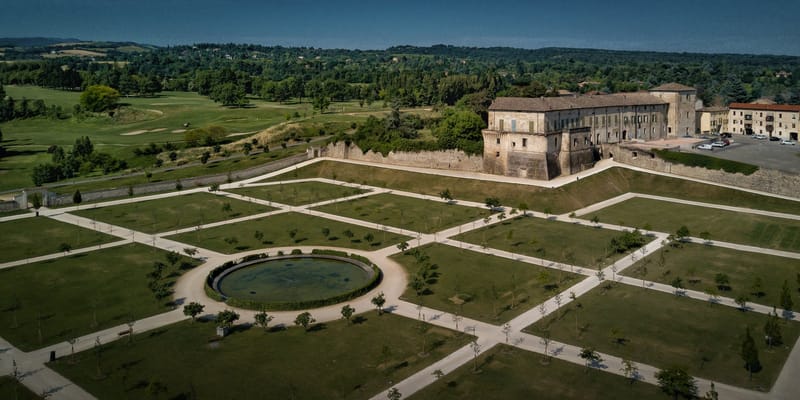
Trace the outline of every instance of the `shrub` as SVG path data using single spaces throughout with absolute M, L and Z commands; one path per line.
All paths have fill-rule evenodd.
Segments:
M 660 158 L 666 161 L 673 163 L 681 164 L 694 167 L 700 167 L 713 170 L 722 170 L 729 173 L 741 173 L 745 175 L 750 175 L 758 170 L 757 166 L 740 162 L 712 157 L 700 154 L 678 152 L 667 150 L 657 150 L 653 149 L 654 153 Z

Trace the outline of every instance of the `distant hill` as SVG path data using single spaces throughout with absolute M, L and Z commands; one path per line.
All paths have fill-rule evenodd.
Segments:
M 0 38 L 0 47 L 44 47 L 54 45 L 61 43 L 71 43 L 80 42 L 79 39 L 48 38 L 46 37 L 21 37 L 17 38 L 11 37 L 6 38 Z
M 124 59 L 126 54 L 145 53 L 155 50 L 157 46 L 128 42 L 84 41 L 77 39 L 72 39 L 36 37 L 28 37 L 24 38 L 0 38 L 0 55 L 3 60 L 31 60 L 70 57 L 87 58 L 107 60 L 112 59 Z

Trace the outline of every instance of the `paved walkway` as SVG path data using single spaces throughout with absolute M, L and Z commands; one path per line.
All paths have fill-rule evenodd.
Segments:
M 573 272 L 586 276 L 581 281 L 508 322 L 508 329 L 412 304 L 399 299 L 407 285 L 405 269 L 389 257 L 400 251 L 395 245 L 370 252 L 319 246 L 296 246 L 266 249 L 271 253 L 299 248 L 305 252 L 315 248 L 337 249 L 366 257 L 381 266 L 384 276 L 382 283 L 367 294 L 349 302 L 359 312 L 372 309 L 371 298 L 382 291 L 388 300 L 384 308 L 389 312 L 448 328 L 464 330 L 475 337 L 481 354 L 499 343 L 508 343 L 524 350 L 545 354 L 540 338 L 520 331 L 569 303 L 571 292 L 579 297 L 609 279 L 626 284 L 674 294 L 675 289 L 670 286 L 618 275 L 638 260 L 656 251 L 663 245 L 667 233 L 651 232 L 653 239 L 644 248 L 620 259 L 599 271 L 467 243 L 453 239 L 456 235 L 501 222 L 498 214 L 433 233 L 427 234 L 312 210 L 315 207 L 383 193 L 388 193 L 431 201 L 444 201 L 433 196 L 315 178 L 299 180 L 321 182 L 369 190 L 365 193 L 301 206 L 291 206 L 227 192 L 225 190 L 248 186 L 269 186 L 287 182 L 259 182 L 320 160 L 316 159 L 283 170 L 235 183 L 223 185 L 215 194 L 278 208 L 273 211 L 156 234 L 149 234 L 69 214 L 75 210 L 124 204 L 207 191 L 203 188 L 59 209 L 41 209 L 40 214 L 63 222 L 76 224 L 116 236 L 123 240 L 103 245 L 103 249 L 135 242 L 167 250 L 181 251 L 192 246 L 164 238 L 169 235 L 262 218 L 280 213 L 295 212 L 409 236 L 409 244 L 414 247 L 436 242 L 550 268 Z M 11 359 L 17 360 L 20 369 L 28 375 L 22 382 L 37 393 L 51 392 L 54 399 L 84 399 L 92 396 L 43 365 L 52 350 L 62 356 L 73 351 L 69 343 L 58 343 L 26 354 L 0 339 L 0 373 L 9 373 Z M 206 305 L 205 313 L 210 316 L 230 307 L 208 298 L 203 287 L 208 272 L 222 263 L 266 250 L 262 249 L 228 255 L 200 248 L 196 257 L 206 260 L 204 264 L 184 274 L 175 285 L 175 299 L 178 304 L 196 301 Z M 800 372 L 800 345 L 795 347 L 773 390 L 769 395 L 717 383 L 721 398 L 730 399 L 771 398 L 790 398 L 800 390 L 795 372 Z M 434 381 L 432 372 L 437 369 L 447 373 L 472 360 L 475 355 L 472 346 L 465 346 L 396 385 L 405 398 Z M 577 176 L 564 177 L 551 181 L 539 181 L 491 175 L 380 165 L 344 160 L 338 161 L 431 174 L 549 187 L 558 187 L 575 181 Z M 641 197 L 788 219 L 800 220 L 800 216 L 733 207 L 721 207 L 713 204 L 632 193 L 628 193 L 576 211 L 576 215 L 584 215 L 635 197 Z M 98 341 L 102 343 L 128 338 L 120 333 L 128 329 L 128 325 L 121 325 L 80 337 L 74 347 L 75 352 L 90 349 Z M 179 309 L 136 321 L 133 330 L 137 334 L 187 319 Z M 549 215 L 529 211 L 528 216 L 621 231 L 633 228 L 609 224 L 596 224 L 566 215 Z M 580 348 L 552 341 L 548 348 L 548 355 L 582 365 L 584 361 L 577 356 Z M 800 254 L 715 241 L 709 245 L 800 259 Z M 309 310 L 320 323 L 340 319 L 341 304 Z M 604 353 L 603 370 L 620 375 L 621 359 Z M 274 312 L 273 325 L 292 325 L 297 312 Z M 32 259 L 0 264 L 2 268 L 61 257 L 62 252 Z M 639 364 L 641 380 L 653 384 L 656 367 Z M 579 175 L 585 177 L 615 166 L 631 167 L 604 160 L 595 169 Z M 685 290 L 680 295 L 701 301 L 709 301 L 707 294 Z M 254 311 L 238 310 L 242 322 L 254 322 Z M 768 313 L 773 308 L 751 303 L 748 308 L 753 312 Z M 731 299 L 721 297 L 714 301 L 723 306 L 738 307 Z M 484 204 L 465 201 L 454 201 L 461 206 L 485 208 Z M 27 218 L 33 214 L 25 214 L 5 218 L 0 221 Z M 709 382 L 700 379 L 701 394 L 708 388 Z M 96 250 L 92 248 L 73 250 L 71 254 Z M 376 395 L 375 399 L 387 398 L 384 392 Z M 790 318 L 800 321 L 796 313 Z

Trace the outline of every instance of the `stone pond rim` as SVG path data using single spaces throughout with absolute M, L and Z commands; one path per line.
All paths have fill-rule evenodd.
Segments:
M 206 280 L 206 286 L 207 292 L 211 297 L 224 302 L 230 306 L 246 309 L 279 311 L 308 309 L 326 306 L 347 301 L 365 294 L 381 283 L 382 273 L 380 269 L 368 260 L 362 257 L 342 252 L 342 255 L 322 254 L 312 252 L 312 254 L 294 254 L 280 255 L 271 257 L 263 256 L 253 259 L 246 259 L 238 263 L 230 262 L 216 268 L 210 272 Z M 360 270 L 366 275 L 363 284 L 335 293 L 313 298 L 296 298 L 281 300 L 260 301 L 252 298 L 248 299 L 248 295 L 227 296 L 221 288 L 222 282 L 236 272 L 251 267 L 255 267 L 261 264 L 292 260 L 300 260 L 305 261 L 318 260 L 345 263 Z M 329 275 L 336 279 L 338 274 Z M 251 290 L 249 294 L 255 294 Z

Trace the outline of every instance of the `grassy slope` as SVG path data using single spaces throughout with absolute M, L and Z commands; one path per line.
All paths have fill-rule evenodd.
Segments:
M 608 249 L 612 238 L 619 236 L 621 232 L 595 228 L 593 227 L 530 217 L 519 217 L 456 236 L 456 239 L 479 245 L 486 244 L 486 246 L 512 252 L 585 267 L 595 267 L 599 261 L 604 264 L 608 262 L 607 258 L 614 259 L 619 258 L 622 254 L 610 253 Z M 575 258 L 570 260 L 570 253 Z
M 768 350 L 762 334 L 768 316 L 751 312 L 743 312 L 730 307 L 712 306 L 704 302 L 625 285 L 612 286 L 609 291 L 598 287 L 567 306 L 556 316 L 540 321 L 528 328 L 532 333 L 542 335 L 542 329 L 549 329 L 552 339 L 583 347 L 594 347 L 599 351 L 663 368 L 675 365 L 685 366 L 691 375 L 748 388 L 768 388 L 772 386 L 800 332 L 800 324 L 794 322 L 782 324 L 782 334 L 786 347 L 781 346 Z M 751 334 L 755 339 L 763 369 L 750 381 L 739 354 L 746 326 L 751 326 Z M 624 344 L 617 344 L 612 339 L 611 329 L 618 329 L 628 341 Z M 576 332 L 575 308 L 578 304 L 582 306 L 578 312 L 578 324 L 585 329 L 580 335 Z
M 412 400 L 484 399 L 594 399 L 645 400 L 649 399 L 658 400 L 665 398 L 657 386 L 644 383 L 630 383 L 626 378 L 597 370 L 586 372 L 584 367 L 564 361 L 552 359 L 549 364 L 543 364 L 541 355 L 516 349 L 501 344 L 490 350 L 478 358 L 479 374 L 473 372 L 473 363 L 466 364 L 410 397 Z
M 316 210 L 371 222 L 378 224 L 402 228 L 418 232 L 431 233 L 482 218 L 489 215 L 488 210 L 454 205 L 408 197 L 389 194 L 378 194 L 376 195 L 342 202 L 316 208 Z
M 748 295 L 753 302 L 775 306 L 780 309 L 780 292 L 784 281 L 788 281 L 796 305 L 800 305 L 800 301 L 795 290 L 797 286 L 796 277 L 800 270 L 799 260 L 746 252 L 696 244 L 685 244 L 680 248 L 666 248 L 659 251 L 664 253 L 664 267 L 659 266 L 660 254 L 655 253 L 626 270 L 626 274 L 638 278 L 644 275 L 645 279 L 670 284 L 677 277 L 681 277 L 684 286 L 688 289 L 703 291 L 717 287 L 714 279 L 717 273 L 725 273 L 730 279 L 730 291 L 718 292 L 723 296 L 735 298 L 741 295 Z M 762 295 L 755 294 L 752 288 L 757 277 L 762 279 Z
M 54 253 L 58 253 L 60 244 L 67 243 L 74 249 L 82 248 L 115 241 L 120 239 L 113 236 L 40 216 L 4 222 L 0 223 L 0 262 L 12 261 Z
M 555 213 L 565 213 L 629 192 L 638 192 L 729 205 L 800 214 L 800 202 L 757 195 L 746 192 L 634 171 L 623 168 L 613 168 L 559 188 L 552 189 L 503 183 L 456 178 L 406 172 L 386 168 L 368 167 L 331 161 L 325 161 L 270 179 L 275 180 L 315 177 L 334 178 L 344 181 L 362 183 L 437 196 L 442 190 L 449 189 L 455 198 L 482 202 L 488 197 L 498 197 L 504 205 L 515 207 L 524 202 L 533 210 L 551 209 Z
M 649 223 L 654 230 L 665 232 L 675 232 L 683 225 L 687 226 L 694 237 L 704 231 L 709 232 L 712 239 L 790 251 L 800 251 L 800 221 L 716 209 L 641 198 L 634 198 L 591 214 L 596 215 L 603 221 L 630 226 L 642 226 Z
M 555 294 L 559 287 L 566 287 L 574 283 L 577 276 L 566 272 L 559 272 L 494 256 L 477 253 L 440 244 L 421 246 L 420 251 L 430 257 L 430 263 L 437 265 L 435 281 L 429 284 L 429 292 L 418 298 L 415 291 L 409 288 L 403 295 L 404 298 L 417 304 L 421 303 L 425 306 L 494 324 L 502 324 L 517 316 Z M 410 252 L 391 257 L 405 267 L 410 276 L 420 268 Z M 451 299 L 458 295 L 471 299 L 460 307 Z M 545 284 L 558 284 L 554 288 L 547 290 Z M 510 308 L 513 300 L 515 307 Z
M 250 215 L 270 211 L 272 208 L 258 204 L 207 193 L 194 193 L 187 195 L 177 196 L 129 204 L 83 210 L 73 213 L 77 215 L 148 233 L 158 233 Z M 223 204 L 231 205 L 231 211 L 223 211 Z
M 391 245 L 410 238 L 378 230 L 343 223 L 336 221 L 294 213 L 285 213 L 268 217 L 175 235 L 167 238 L 174 240 L 229 254 L 241 251 L 261 248 L 296 245 L 301 246 L 323 245 L 368 250 L 372 250 Z M 254 235 L 257 230 L 264 233 L 263 244 L 255 239 Z M 374 236 L 372 243 L 368 243 L 363 237 L 369 233 Z M 348 229 L 355 235 L 349 240 L 343 233 Z M 322 228 L 327 228 L 331 231 L 328 237 L 323 236 Z M 289 234 L 292 229 L 298 229 L 293 239 Z M 237 239 L 235 243 L 226 242 L 231 238 Z
M 294 184 L 284 184 L 268 186 L 238 188 L 226 191 L 233 193 L 288 205 L 301 205 L 320 202 L 322 201 L 364 193 L 364 190 L 317 182 L 302 182 Z
M 0 293 L 5 293 L 0 299 L 0 335 L 21 349 L 28 350 L 127 322 L 130 317 L 136 319 L 167 311 L 164 302 L 158 302 L 148 288 L 146 274 L 151 271 L 154 260 L 166 263 L 164 251 L 152 249 L 140 244 L 132 244 L 8 269 L 0 270 Z M 175 267 L 168 267 L 164 273 L 169 283 L 182 273 L 179 261 Z M 37 315 L 41 320 L 42 342 L 39 341 Z M 16 313 L 12 307 L 15 297 L 20 303 Z M 95 309 L 98 326 L 92 327 Z M 13 328 L 15 315 L 19 327 Z
M 330 399 L 365 399 L 451 352 L 467 342 L 468 336 L 439 328 L 431 328 L 426 335 L 429 355 L 420 358 L 422 339 L 415 321 L 390 315 L 379 316 L 369 311 L 362 323 L 349 326 L 341 321 L 329 323 L 321 330 L 306 332 L 298 328 L 268 333 L 258 328 L 237 332 L 215 343 L 213 323 L 182 323 L 165 327 L 151 333 L 135 336 L 133 346 L 120 341 L 104 346 L 101 367 L 107 377 L 97 380 L 95 357 L 90 353 L 79 355 L 77 365 L 64 360 L 50 366 L 99 398 L 140 399 L 146 396 L 145 388 L 151 380 L 166 384 L 167 392 L 165 398 L 174 398 L 180 394 L 197 399 L 244 399 L 267 398 Z M 191 373 L 187 373 L 187 366 L 191 366 Z

